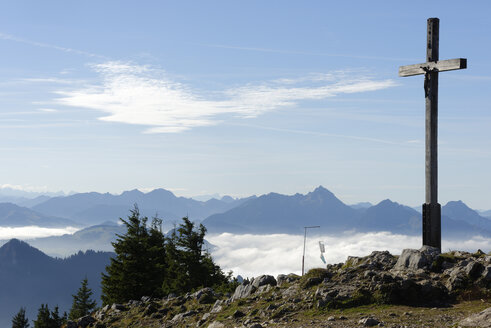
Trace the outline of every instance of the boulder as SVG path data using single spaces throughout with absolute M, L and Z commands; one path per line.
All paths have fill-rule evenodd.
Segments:
M 256 287 L 255 287 L 251 284 L 242 284 L 238 286 L 237 287 L 234 293 L 231 298 L 232 301 L 248 297 L 250 295 L 256 291 Z
M 171 321 L 176 322 L 182 320 L 184 318 L 197 314 L 197 312 L 193 310 L 191 310 L 186 312 L 177 314 L 173 317 Z
M 404 249 L 401 255 L 392 269 L 401 271 L 406 270 L 429 269 L 433 262 L 440 253 L 438 249 L 434 247 L 428 246 L 423 246 L 420 250 L 410 249 Z
M 276 279 L 278 287 L 285 283 L 291 283 L 300 279 L 300 276 L 299 276 L 295 274 L 291 273 L 287 275 L 281 274 L 279 274 Z
M 191 297 L 195 299 L 201 304 L 209 304 L 214 302 L 216 298 L 216 295 L 212 288 L 207 287 L 207 288 L 200 289 L 200 290 L 192 294 L 191 293 Z
M 208 324 L 208 328 L 225 328 L 225 325 L 224 324 L 217 321 L 212 322 L 209 326 Z
M 466 318 L 459 323 L 460 326 L 467 327 L 480 327 L 482 328 L 491 327 L 491 308 L 487 308 L 481 312 L 470 316 Z
M 96 322 L 96 318 L 95 320 L 92 316 L 88 315 L 89 316 L 85 316 L 78 319 L 77 324 L 80 327 L 85 328 L 95 322 Z
M 266 285 L 276 286 L 277 285 L 277 281 L 276 280 L 273 276 L 269 275 L 261 275 L 253 280 L 251 285 L 257 289 L 261 286 Z
M 222 311 L 223 307 L 223 305 L 222 307 L 223 301 L 221 300 L 217 300 L 214 304 L 211 310 L 210 309 L 210 313 L 217 313 L 221 311 Z
M 470 264 L 469 262 L 465 268 L 465 271 L 467 275 L 468 276 L 472 279 L 474 280 L 478 278 L 481 274 L 484 269 L 484 266 L 480 263 L 475 261 L 471 261 Z
M 232 314 L 232 317 L 236 319 L 239 318 L 244 317 L 245 315 L 245 313 L 241 312 L 243 311 L 237 310 Z
M 112 303 L 111 309 L 114 311 L 126 311 L 127 309 L 124 305 L 120 304 L 118 304 L 114 303 L 113 305 Z
M 318 285 L 323 282 L 323 279 L 319 277 L 311 277 L 306 280 L 304 285 L 306 289 L 307 288 L 311 288 L 310 287 Z
M 263 328 L 263 326 L 261 324 L 257 323 L 253 323 L 249 326 L 247 327 L 250 328 Z
M 358 321 L 358 324 L 360 324 L 366 327 L 369 327 L 378 325 L 380 322 L 379 320 L 372 318 L 365 318 Z
M 364 262 L 368 264 L 368 267 L 372 269 L 387 270 L 391 269 L 395 264 L 396 263 L 396 259 L 390 252 L 386 251 L 375 251 L 371 253 L 371 255 L 366 258 Z
M 485 267 L 481 275 L 482 279 L 486 281 L 486 282 L 490 282 L 491 280 L 491 265 L 489 265 Z

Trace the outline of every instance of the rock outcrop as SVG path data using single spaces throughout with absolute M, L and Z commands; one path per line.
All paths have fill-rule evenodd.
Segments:
M 484 328 L 491 327 L 491 308 L 487 308 L 481 312 L 472 315 L 466 318 L 459 323 L 460 326 L 467 327 L 479 327 Z
M 424 247 L 418 250 L 404 250 L 399 258 L 386 251 L 377 251 L 365 257 L 349 257 L 346 262 L 311 270 L 302 277 L 294 274 L 280 275 L 276 278 L 266 275 L 259 276 L 238 286 L 232 295 L 223 295 L 208 287 L 182 296 L 170 295 L 162 299 L 154 299 L 146 297 L 123 304 L 108 305 L 94 313 L 88 318 L 82 318 L 76 322 L 70 322 L 68 327 L 93 327 L 104 328 L 130 326 L 135 327 L 230 327 L 251 328 L 274 327 L 353 327 L 382 325 L 401 328 L 395 322 L 414 322 L 413 312 L 395 313 L 384 312 L 378 315 L 348 316 L 338 315 L 344 309 L 362 306 L 382 304 L 413 306 L 417 309 L 433 308 L 437 319 L 428 320 L 430 326 L 443 327 L 459 324 L 463 326 L 485 326 L 480 322 L 489 322 L 491 315 L 489 309 L 464 320 L 464 314 L 476 313 L 489 303 L 491 292 L 491 257 L 483 253 L 452 252 L 443 254 L 432 248 Z M 474 312 L 468 310 L 442 315 L 438 312 L 450 309 L 462 300 L 479 302 Z M 420 328 L 428 314 L 423 312 L 415 324 Z

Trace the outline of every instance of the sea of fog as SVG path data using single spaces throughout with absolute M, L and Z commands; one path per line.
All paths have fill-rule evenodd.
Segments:
M 206 239 L 211 244 L 210 251 L 216 263 L 220 265 L 226 273 L 232 269 L 234 276 L 253 277 L 263 274 L 270 274 L 275 276 L 281 273 L 301 274 L 304 235 L 277 234 L 260 235 L 224 233 L 220 234 L 207 234 Z M 395 234 L 388 232 L 363 233 L 346 232 L 342 234 L 330 235 L 307 235 L 305 258 L 305 270 L 325 266 L 320 257 L 319 242 L 323 242 L 325 246 L 324 257 L 327 263 L 333 264 L 343 262 L 350 256 L 365 256 L 376 250 L 380 251 L 387 250 L 391 253 L 397 255 L 405 248 L 421 248 L 421 237 Z M 52 236 L 59 236 L 65 234 L 72 234 L 79 229 L 71 227 L 61 228 L 44 228 L 32 226 L 34 227 L 0 227 L 0 236 L 1 244 L 12 238 L 18 238 L 29 243 L 30 239 Z M 454 240 L 442 239 L 442 251 L 461 250 L 475 252 L 478 248 L 486 252 L 491 251 L 491 239 L 477 236 L 471 239 L 461 240 Z M 64 250 L 46 250 L 40 249 L 51 255 L 68 256 Z
M 269 235 L 252 235 L 248 234 L 238 235 L 227 233 L 207 235 L 206 239 L 216 247 L 212 252 L 213 259 L 226 271 L 232 270 L 234 274 L 244 277 L 253 277 L 263 274 L 270 274 L 275 276 L 281 273 L 301 273 L 304 235 L 273 234 Z M 324 265 L 320 257 L 319 240 L 325 244 L 325 251 L 324 255 L 326 262 L 332 264 L 346 261 L 348 256 L 365 256 L 376 250 L 380 251 L 387 250 L 392 254 L 399 255 L 404 248 L 421 248 L 421 237 L 394 234 L 387 232 L 377 232 L 375 233 L 347 233 L 335 235 L 319 235 L 307 236 L 305 262 L 306 271 L 311 268 L 320 267 Z M 491 249 L 491 239 L 477 236 L 467 240 L 442 240 L 442 251 L 461 250 L 475 252 L 478 248 L 488 253 Z
M 35 226 L 24 226 L 22 227 L 0 227 L 0 240 L 8 240 L 14 238 L 22 240 L 27 241 L 31 239 L 47 237 L 54 236 L 60 236 L 66 234 L 72 234 L 79 230 L 79 228 L 72 227 L 58 228 L 46 228 Z

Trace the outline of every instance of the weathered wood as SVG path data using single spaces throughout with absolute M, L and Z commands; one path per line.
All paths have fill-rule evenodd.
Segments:
M 435 71 L 439 72 L 463 69 L 467 68 L 467 58 L 458 58 L 456 59 L 445 60 L 434 62 L 428 62 L 419 64 L 409 65 L 399 67 L 399 76 L 404 77 L 424 74 L 428 71 Z
M 438 203 L 438 148 L 437 150 L 438 138 L 438 70 L 426 70 L 424 87 L 425 85 L 426 130 L 425 172 L 426 177 L 425 186 L 425 203 L 423 206 L 423 244 L 441 249 L 441 207 Z M 429 18 L 427 24 L 427 54 L 426 59 L 428 64 L 434 63 L 438 63 L 439 57 L 439 20 L 436 18 Z
M 438 140 L 438 73 L 440 72 L 467 68 L 467 60 L 463 58 L 439 61 L 439 18 L 429 18 L 427 24 L 427 54 L 425 63 L 399 67 L 399 76 L 403 77 L 424 74 L 425 78 L 424 87 L 425 91 L 426 121 L 425 126 L 426 130 L 425 173 L 426 177 L 425 188 L 425 204 L 423 204 L 423 245 L 433 246 L 441 250 L 441 206 L 438 202 L 438 154 L 437 150 Z
M 434 204 L 438 203 L 437 191 L 438 191 L 438 165 L 437 149 L 438 127 L 438 71 L 427 71 L 425 75 L 425 94 L 426 116 L 426 156 L 425 161 L 426 184 L 425 188 L 426 192 L 425 202 L 428 204 Z M 439 61 L 439 21 L 436 17 L 428 19 L 427 38 L 427 63 Z

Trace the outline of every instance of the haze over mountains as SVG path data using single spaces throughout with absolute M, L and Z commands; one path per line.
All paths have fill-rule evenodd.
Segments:
M 117 222 L 120 217 L 124 218 L 128 215 L 128 211 L 132 208 L 134 204 L 138 204 L 141 214 L 151 217 L 157 214 L 161 218 L 168 222 L 187 216 L 194 220 L 201 220 L 215 213 L 223 212 L 236 206 L 247 199 L 230 199 L 229 197 L 222 200 L 212 199 L 205 201 L 199 201 L 189 198 L 181 197 L 177 197 L 171 192 L 164 189 L 156 189 L 147 193 L 136 190 L 126 191 L 119 195 L 114 195 L 107 193 L 103 194 L 94 192 L 88 193 L 83 193 L 62 197 L 54 197 L 32 207 L 33 210 L 48 215 L 68 218 L 85 225 L 98 224 L 105 221 L 110 221 Z
M 225 232 L 258 234 L 281 233 L 298 234 L 303 232 L 303 226 L 320 225 L 319 233 L 335 233 L 348 230 L 359 232 L 387 231 L 400 234 L 416 235 L 421 233 L 421 214 L 412 208 L 391 201 L 387 199 L 373 206 L 348 206 L 341 201 L 330 191 L 321 186 L 306 195 L 298 194 L 290 196 L 271 193 L 248 201 L 226 212 L 212 215 L 202 222 L 210 232 L 217 233 Z M 491 236 L 491 220 L 483 217 L 460 201 L 449 203 L 442 207 L 442 233 L 444 237 L 461 237 L 478 235 Z
M 126 218 L 136 202 L 143 214 L 150 217 L 157 213 L 172 228 L 172 221 L 187 215 L 194 220 L 201 220 L 210 233 L 253 234 L 257 235 L 283 233 L 293 235 L 302 234 L 304 225 L 320 225 L 319 234 L 346 236 L 340 232 L 359 233 L 387 231 L 394 234 L 417 236 L 421 235 L 421 214 L 413 208 L 393 202 L 387 199 L 377 204 L 363 203 L 346 205 L 327 189 L 320 187 L 306 194 L 285 195 L 274 193 L 241 199 L 227 197 L 202 201 L 177 196 L 161 188 L 145 194 L 135 189 L 118 195 L 95 193 L 87 193 L 32 199 L 30 207 L 0 202 L 0 229 L 33 226 L 51 228 L 80 227 L 76 233 L 28 240 L 30 246 L 18 240 L 3 241 L 4 245 L 0 249 L 0 327 L 7 326 L 12 316 L 23 306 L 28 306 L 28 314 L 32 318 L 41 303 L 48 301 L 51 307 L 58 305 L 63 309 L 68 309 L 71 301 L 71 294 L 75 292 L 83 278 L 87 275 L 96 297 L 100 294 L 99 284 L 100 274 L 109 260 L 111 253 L 89 251 L 81 254 L 77 251 L 90 249 L 108 251 L 112 250 L 111 242 L 115 241 L 116 235 L 125 233 L 125 227 L 117 223 L 120 217 Z M 466 238 L 476 236 L 491 238 L 491 220 L 479 214 L 459 200 L 442 206 L 442 238 Z M 63 260 L 50 257 L 44 253 L 61 257 L 76 254 Z
M 100 286 L 101 274 L 105 269 L 114 253 L 89 251 L 84 253 L 80 252 L 65 259 L 51 258 L 39 250 L 17 239 L 12 239 L 0 248 L 0 327 L 11 327 L 11 319 L 21 306 L 25 307 L 29 319 L 36 318 L 37 310 L 41 304 L 48 302 L 51 310 L 58 304 L 61 313 L 70 309 L 72 301 L 72 294 L 75 294 L 82 280 L 87 276 L 89 283 L 89 287 L 94 291 L 94 298 L 99 302 L 101 293 Z
M 24 207 L 8 203 L 0 203 L 0 227 L 20 227 L 24 226 L 55 227 L 78 227 L 83 229 L 74 234 L 34 239 L 29 242 L 51 255 L 64 256 L 80 250 L 94 249 L 99 250 L 111 250 L 111 242 L 115 240 L 115 234 L 123 232 L 124 228 L 117 225 L 119 218 L 126 218 L 133 207 L 137 203 L 142 215 L 151 217 L 156 214 L 164 220 L 164 229 L 168 230 L 185 215 L 196 221 L 201 221 L 207 228 L 209 233 L 264 234 L 278 233 L 297 234 L 303 233 L 303 227 L 309 225 L 320 225 L 318 233 L 329 234 L 345 231 L 362 232 L 388 231 L 392 233 L 418 236 L 421 232 L 421 214 L 413 208 L 393 202 L 387 199 L 375 205 L 368 203 L 361 203 L 349 206 L 345 204 L 327 189 L 321 186 L 306 194 L 284 195 L 275 193 L 240 199 L 226 197 L 204 201 L 175 196 L 172 192 L 162 189 L 158 189 L 145 193 L 135 190 L 124 192 L 120 195 L 104 194 L 96 192 L 50 197 L 39 203 L 34 202 L 31 208 Z M 491 220 L 466 206 L 462 201 L 450 202 L 442 207 L 442 238 L 467 237 L 479 235 L 486 237 L 491 237 Z

